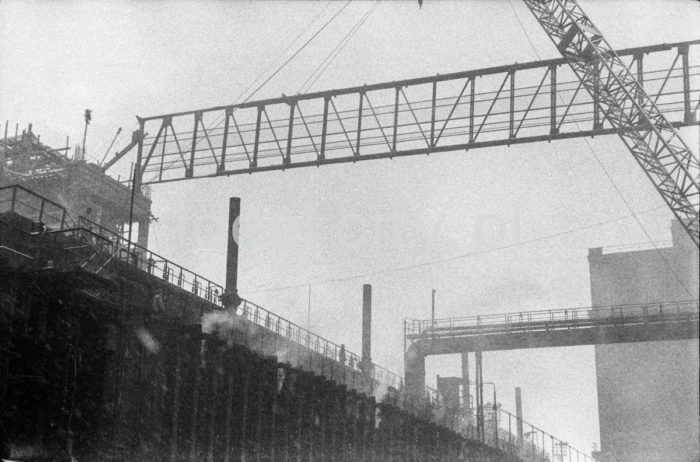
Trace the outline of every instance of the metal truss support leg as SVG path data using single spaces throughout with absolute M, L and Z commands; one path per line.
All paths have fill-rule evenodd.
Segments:
M 476 351 L 475 354 L 476 380 L 476 396 L 477 418 L 477 435 L 479 440 L 483 442 L 485 441 L 484 426 L 483 391 L 482 357 L 482 351 Z

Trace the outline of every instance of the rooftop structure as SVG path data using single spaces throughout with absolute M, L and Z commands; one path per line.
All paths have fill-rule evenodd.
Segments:
M 0 143 L 0 187 L 16 184 L 20 184 L 45 197 L 59 203 L 66 208 L 68 222 L 75 222 L 79 216 L 85 217 L 98 224 L 119 234 L 127 234 L 131 215 L 135 224 L 132 239 L 145 247 L 148 241 L 148 230 L 151 217 L 151 201 L 146 190 L 133 194 L 133 212 L 131 207 L 132 191 L 128 185 L 106 174 L 98 165 L 84 160 L 79 147 L 72 158 L 68 155 L 69 147 L 56 149 L 42 143 L 29 124 L 27 129 L 11 137 L 5 137 Z

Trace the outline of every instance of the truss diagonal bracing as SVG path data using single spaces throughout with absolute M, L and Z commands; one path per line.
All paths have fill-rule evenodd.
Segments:
M 658 106 L 658 99 L 649 95 L 642 86 L 643 74 L 636 78 L 580 7 L 575 0 L 524 0 L 527 5 L 569 64 L 588 92 L 598 103 L 607 121 L 616 129 L 623 141 L 673 212 L 685 228 L 696 245 L 700 245 L 700 230 L 698 216 L 700 205 L 700 190 L 698 184 L 699 162 Z M 683 60 L 687 60 L 687 47 L 678 51 Z M 686 117 L 690 117 L 690 108 L 686 106 Z
M 450 151 L 461 151 L 483 147 L 599 135 L 614 134 L 617 129 L 603 113 L 608 107 L 597 93 L 589 94 L 563 58 L 525 63 L 257 101 L 139 119 L 141 133 L 149 133 L 139 141 L 137 181 L 148 183 L 246 173 Z M 700 97 L 700 40 L 627 49 L 618 52 L 626 64 L 637 69 L 647 91 L 675 126 L 698 124 L 690 112 Z

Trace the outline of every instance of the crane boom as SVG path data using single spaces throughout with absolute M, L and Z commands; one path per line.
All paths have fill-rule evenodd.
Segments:
M 144 137 L 148 135 L 147 133 L 143 133 L 143 137 L 141 131 L 137 130 L 132 133 L 132 140 L 127 146 L 117 153 L 115 153 L 114 157 L 100 167 L 102 171 L 106 171 L 118 161 L 122 158 L 141 141 Z
M 698 160 L 644 89 L 575 0 L 523 0 L 550 38 L 567 61 L 587 91 L 596 97 L 606 118 L 617 130 L 623 141 L 696 245 L 700 246 L 700 225 L 699 221 L 700 191 L 698 184 L 699 165 Z

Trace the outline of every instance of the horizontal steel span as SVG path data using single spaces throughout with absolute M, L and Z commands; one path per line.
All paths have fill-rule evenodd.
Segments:
M 138 118 L 141 132 L 147 135 L 138 143 L 137 164 L 137 184 L 143 184 L 313 166 L 505 145 L 617 133 L 605 120 L 599 99 L 590 96 L 563 58 L 483 69 L 291 96 L 142 118 Z M 619 50 L 619 54 L 674 126 L 699 124 L 692 112 L 700 96 L 700 40 Z
M 607 306 L 524 312 L 507 314 L 431 320 L 406 320 L 405 325 L 405 339 L 424 356 L 479 351 L 508 350 L 529 348 L 654 341 L 698 338 L 699 300 L 648 304 Z

